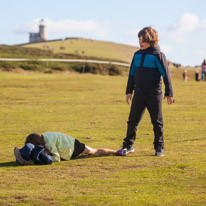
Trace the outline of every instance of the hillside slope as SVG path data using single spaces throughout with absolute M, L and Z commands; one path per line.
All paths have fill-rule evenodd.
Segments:
M 55 71 L 74 71 L 78 72 L 98 74 L 111 75 L 121 75 L 128 71 L 128 66 L 122 65 L 104 63 L 113 61 L 117 62 L 118 60 L 113 59 L 109 59 L 91 56 L 81 56 L 77 54 L 63 53 L 55 53 L 50 50 L 45 50 L 37 48 L 33 48 L 18 46 L 14 46 L 0 45 L 0 70 L 7 71 L 12 71 L 19 68 L 24 70 L 45 72 L 47 73 L 51 73 Z M 61 61 L 66 59 L 67 60 L 76 59 L 80 60 L 84 59 L 89 62 L 80 61 L 76 62 L 70 62 L 48 61 L 50 60 L 45 61 L 41 61 L 41 59 L 49 59 L 53 60 L 57 59 Z M 123 60 L 122 63 L 126 63 Z M 95 60 L 93 62 L 90 60 Z
M 57 41 L 51 41 L 40 43 L 30 44 L 24 45 L 24 47 L 37 48 L 53 51 L 55 53 L 65 53 L 74 54 L 82 56 L 87 56 L 99 58 L 112 59 L 119 60 L 117 61 L 131 62 L 132 57 L 134 53 L 138 48 L 132 46 L 121 44 L 110 42 L 99 41 L 95 40 L 80 38 L 66 38 L 68 39 Z

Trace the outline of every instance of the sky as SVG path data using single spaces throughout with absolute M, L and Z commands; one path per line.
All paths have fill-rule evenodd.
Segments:
M 138 47 L 139 46 L 137 34 L 144 27 L 151 26 L 158 31 L 159 37 L 159 45 L 161 49 L 165 54 L 168 60 L 187 66 L 193 66 L 200 65 L 206 56 L 206 0 L 149 0 L 145 1 L 135 0 L 106 0 L 102 1 L 98 0 L 39 0 L 32 1 L 24 0 L 0 0 L 1 5 L 0 20 L 0 44 L 13 45 L 25 43 L 29 43 L 29 32 L 38 32 L 39 20 L 44 19 L 47 29 L 47 37 L 49 40 L 56 39 L 63 39 L 67 37 L 80 37 L 126 44 Z

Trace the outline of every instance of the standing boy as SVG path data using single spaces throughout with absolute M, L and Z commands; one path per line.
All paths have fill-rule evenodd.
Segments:
M 164 147 L 163 128 L 162 105 L 162 84 L 161 77 L 162 75 L 165 86 L 165 96 L 169 105 L 174 102 L 172 85 L 170 75 L 168 68 L 168 64 L 165 56 L 160 50 L 158 43 L 158 34 L 154 28 L 148 27 L 144 27 L 138 34 L 140 49 L 134 54 L 130 69 L 126 91 L 126 100 L 128 105 L 132 99 L 132 103 L 128 121 L 127 135 L 124 140 L 122 148 L 118 151 L 118 155 L 124 156 L 129 153 L 134 151 L 133 145 L 136 138 L 137 127 L 144 113 L 146 108 L 148 109 L 151 119 L 153 125 L 154 135 L 154 147 L 156 156 L 162 156 L 164 155 L 163 151 Z M 134 90 L 133 100 L 132 98 L 133 90 Z
M 201 63 L 202 73 L 202 81 L 206 81 L 206 59 L 204 59 L 202 65 Z

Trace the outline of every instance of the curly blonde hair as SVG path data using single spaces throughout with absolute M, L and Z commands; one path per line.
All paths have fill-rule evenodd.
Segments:
M 158 32 L 156 30 L 151 27 L 144 27 L 143 29 L 139 31 L 138 36 L 138 38 L 142 37 L 143 41 L 148 43 L 153 47 L 157 45 L 159 40 L 158 39 Z

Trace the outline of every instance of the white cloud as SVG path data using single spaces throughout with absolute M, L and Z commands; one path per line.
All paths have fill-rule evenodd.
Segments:
M 82 31 L 94 31 L 99 28 L 98 27 L 99 25 L 95 21 L 91 20 L 82 21 L 72 20 L 69 19 L 57 21 L 53 21 L 50 19 L 45 19 L 46 24 L 47 26 L 48 32 L 52 33 L 61 32 L 65 32 Z
M 200 27 L 204 30 L 206 31 L 206 19 L 202 21 Z
M 137 28 L 138 29 L 134 29 L 126 32 L 125 34 L 128 36 L 133 37 L 137 37 L 139 32 L 141 29 Z
M 174 41 L 180 43 L 186 43 L 189 41 L 188 38 L 187 39 L 189 33 L 196 32 L 202 32 L 205 30 L 206 32 L 206 19 L 202 21 L 200 21 L 197 15 L 190 13 L 186 13 L 182 15 L 173 25 L 169 26 L 167 33 L 168 36 Z
M 49 18 L 44 18 L 46 27 L 47 25 L 47 30 L 48 34 L 61 33 L 81 32 L 89 32 L 93 34 L 91 35 L 103 37 L 108 36 L 109 32 L 109 23 L 100 23 L 93 20 L 85 20 L 81 21 L 77 20 L 67 19 L 57 21 L 53 21 L 53 20 Z M 17 26 L 13 28 L 13 32 L 18 33 L 38 32 L 38 24 L 39 26 L 40 19 L 36 19 L 24 25 Z
M 97 25 L 97 28 L 93 34 L 93 36 L 106 37 L 110 36 L 109 35 L 110 27 L 110 23 L 102 23 L 101 25 Z
M 172 51 L 173 50 L 170 46 L 166 45 L 160 45 L 161 50 L 165 53 L 168 53 Z
M 139 45 L 138 34 L 141 29 L 137 28 L 136 29 L 130 30 L 126 32 L 125 33 L 126 36 L 129 37 L 129 40 L 124 41 L 124 44 L 130 45 L 132 46 L 139 47 Z
M 40 20 L 41 19 L 37 19 L 33 20 L 33 21 L 23 25 L 14 26 L 12 29 L 13 32 L 19 34 L 21 34 L 31 32 L 36 32 L 38 31 L 38 27 Z
M 184 14 L 180 17 L 180 18 L 171 28 L 171 30 L 181 32 L 190 32 L 194 31 L 198 28 L 199 24 L 199 20 L 197 16 L 194 14 L 186 13 Z

